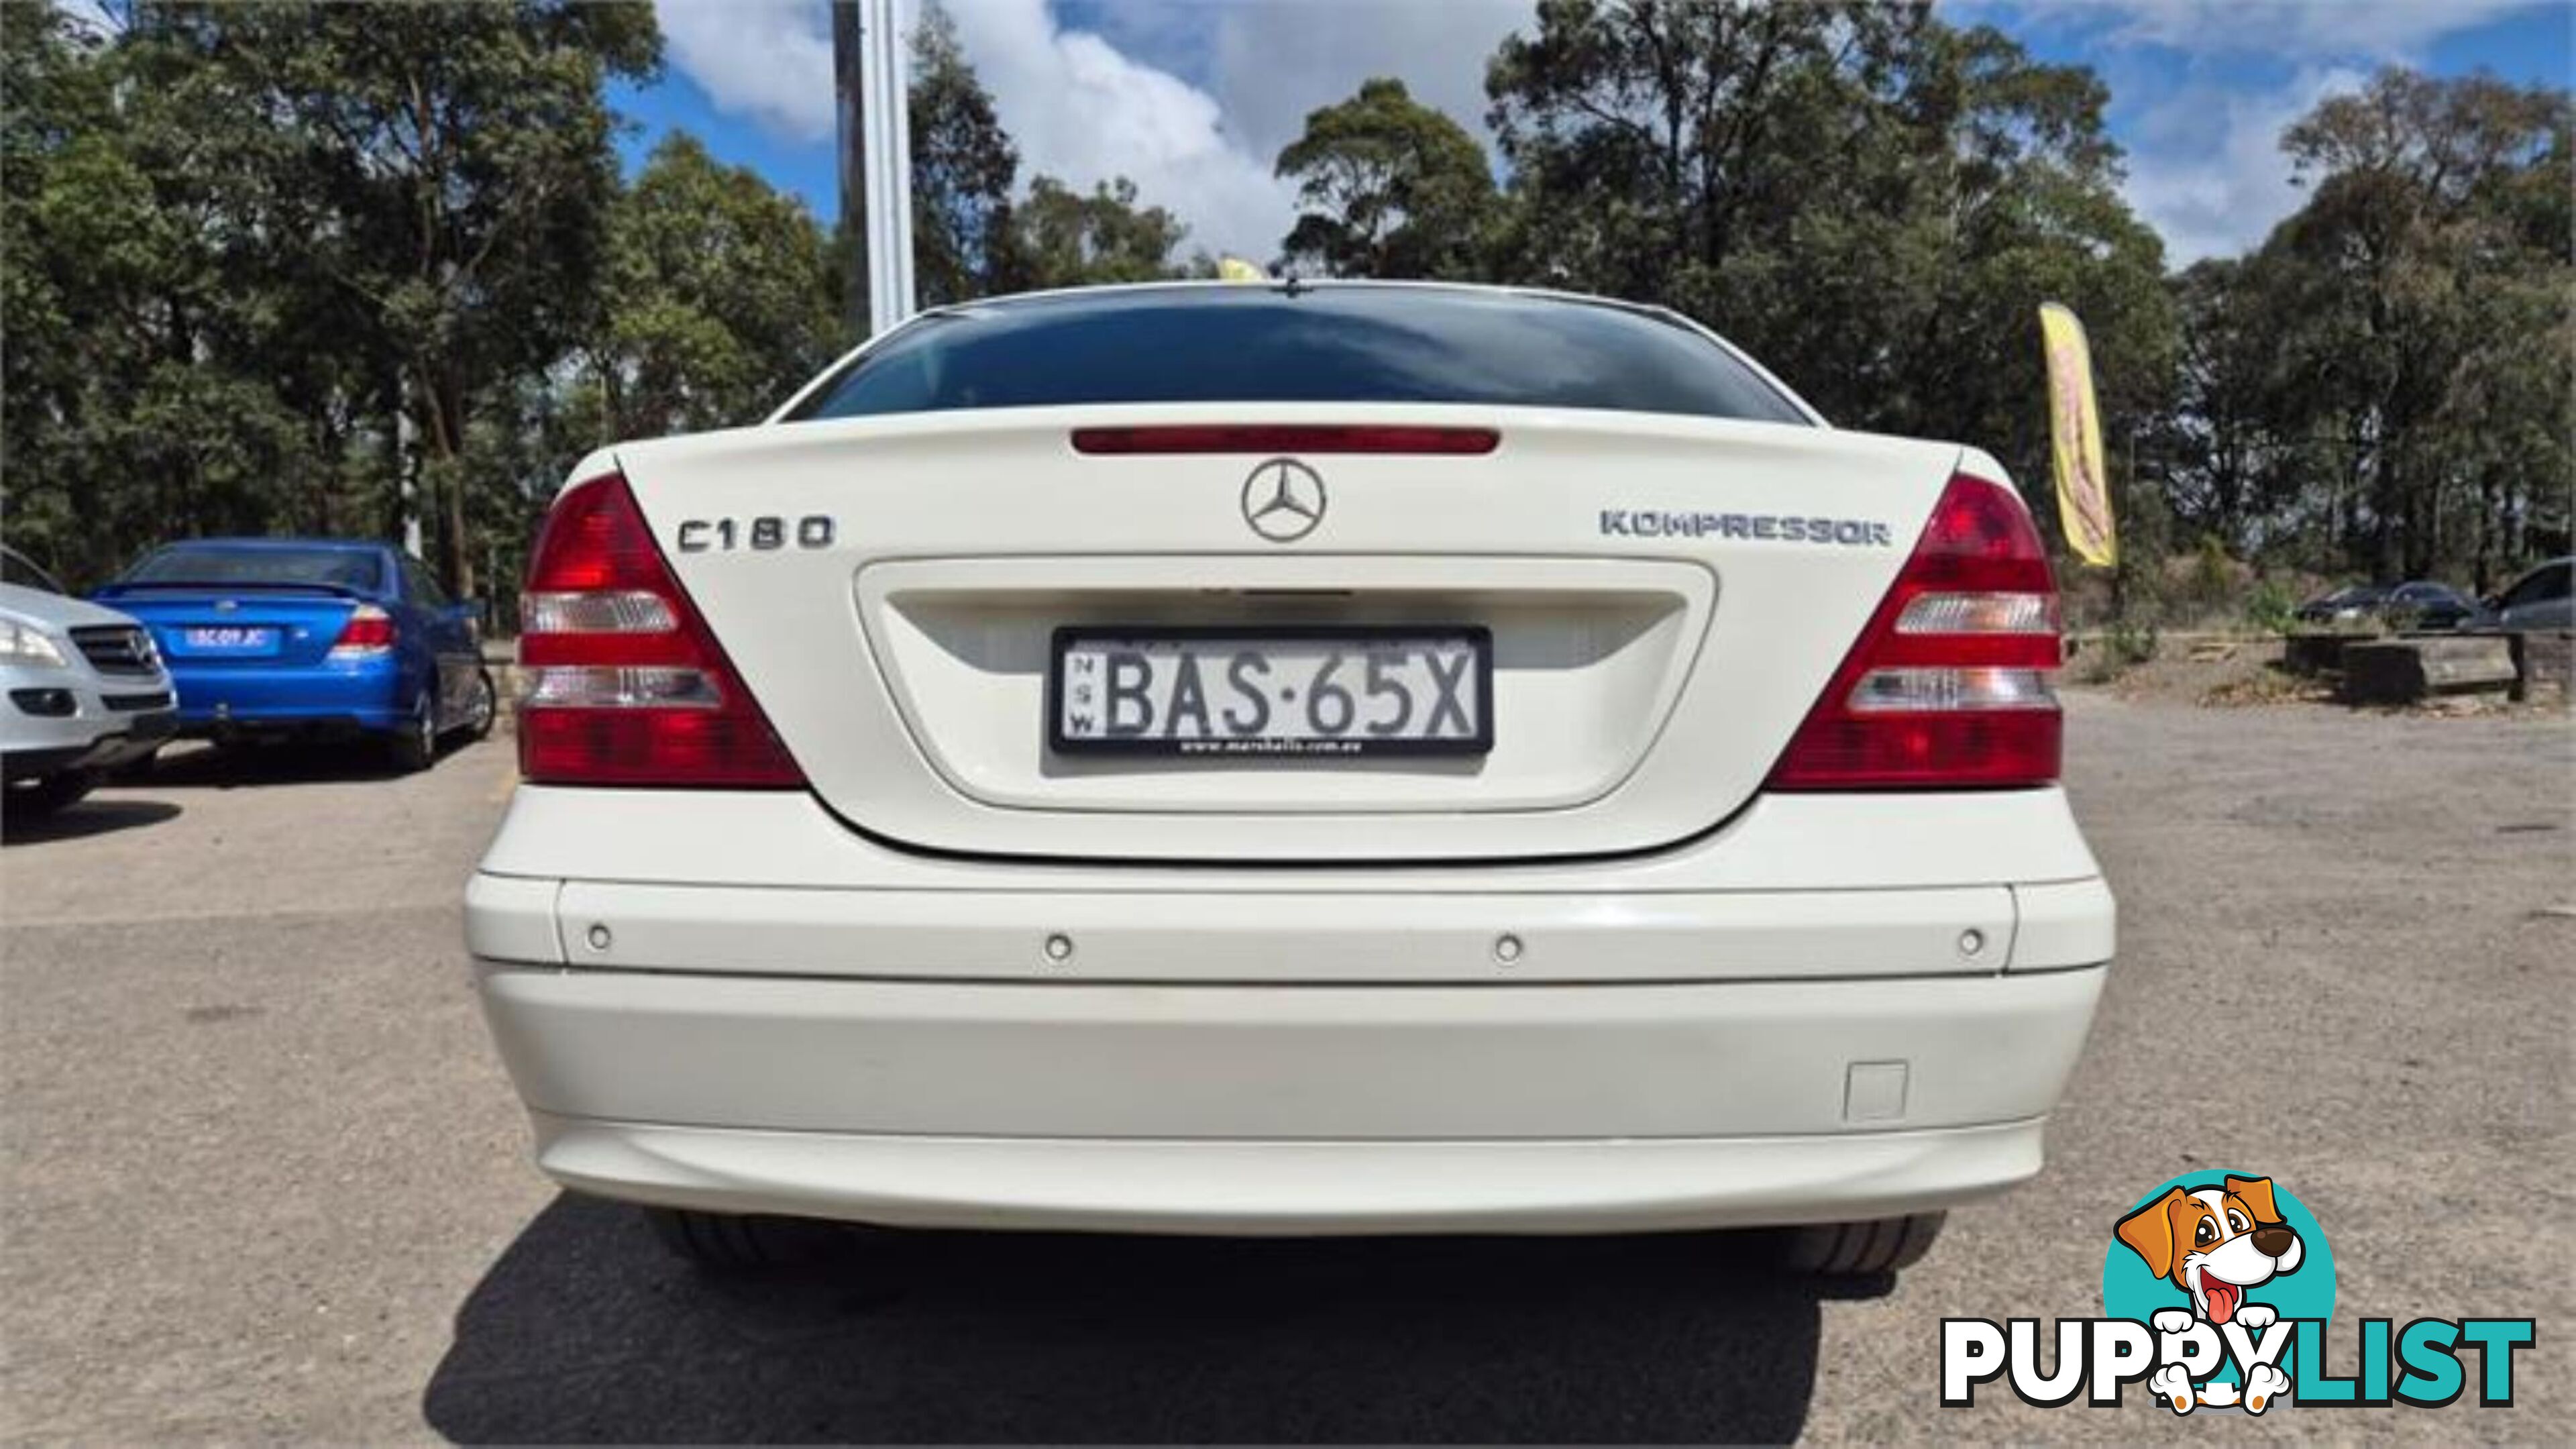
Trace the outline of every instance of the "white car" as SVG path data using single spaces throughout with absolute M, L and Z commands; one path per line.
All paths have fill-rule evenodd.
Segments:
M 467 933 L 485 1013 L 534 1123 L 538 1166 L 570 1189 L 650 1205 L 672 1243 L 711 1265 L 759 1262 L 801 1217 L 897 1226 L 1240 1234 L 1557 1233 L 1784 1226 L 1789 1260 L 1830 1270 L 1887 1271 L 1921 1253 L 1947 1208 L 2030 1178 L 2113 957 L 2114 903 L 2060 790 L 2059 603 L 2038 533 L 1995 459 L 1960 445 L 1843 433 L 1722 341 L 1671 313 L 1572 296 L 1440 286 L 1176 284 L 1029 296 L 932 311 L 843 360 L 758 427 L 607 448 L 583 462 L 552 507 L 526 584 L 521 786 L 467 893 Z
M 67 596 L 51 577 L 15 550 L 0 548 L 0 688 L 7 696 L 0 713 L 0 772 L 8 813 L 21 821 L 62 809 L 86 795 L 101 772 L 146 757 L 174 732 L 177 718 L 174 688 L 148 632 L 129 616 Z

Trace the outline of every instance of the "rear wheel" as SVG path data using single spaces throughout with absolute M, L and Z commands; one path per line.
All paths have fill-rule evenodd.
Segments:
M 21 819 L 40 819 L 58 812 L 86 796 L 97 782 L 89 770 L 73 769 L 31 780 L 10 783 L 5 790 L 5 807 L 8 814 Z
M 1786 1231 L 1783 1263 L 1793 1271 L 1831 1276 L 1854 1276 L 1893 1273 L 1913 1265 L 1926 1254 L 1939 1235 L 1947 1215 L 1938 1212 L 1859 1222 L 1805 1225 Z
M 743 1275 L 764 1272 L 814 1258 L 835 1235 L 835 1225 L 790 1217 L 726 1214 L 689 1209 L 649 1206 L 641 1209 L 659 1239 L 669 1251 L 701 1271 L 716 1275 Z
M 438 741 L 436 696 L 433 689 L 425 687 L 404 723 L 387 737 L 385 745 L 388 760 L 395 772 L 408 774 L 429 768 L 435 759 Z
M 497 691 L 489 671 L 478 671 L 465 716 L 458 726 L 458 736 L 469 741 L 480 741 L 490 735 L 497 716 Z

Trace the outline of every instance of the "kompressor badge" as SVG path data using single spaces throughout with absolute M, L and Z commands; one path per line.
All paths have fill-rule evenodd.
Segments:
M 1604 508 L 1599 515 L 1599 531 L 1605 536 L 1652 538 L 1728 538 L 1864 547 L 1890 547 L 1893 543 L 1891 526 L 1881 521 L 1823 517 Z

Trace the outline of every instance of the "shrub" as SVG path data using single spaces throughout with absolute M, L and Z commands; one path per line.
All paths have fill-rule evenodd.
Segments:
M 2193 603 L 2204 606 L 2219 604 L 2233 597 L 2239 589 L 2239 569 L 2218 537 L 2212 534 L 2202 534 L 2194 554 L 2189 571 L 2187 591 Z
M 2297 594 L 2279 580 L 2265 579 L 2256 586 L 2245 601 L 2244 618 L 2249 627 L 2268 634 L 2285 634 L 2294 622 L 2293 613 L 2299 601 Z
M 2133 618 L 2113 621 L 2102 633 L 2089 651 L 2091 659 L 2084 672 L 2087 683 L 2108 683 L 2127 671 L 2156 657 L 2159 646 L 2159 633 L 2153 622 Z

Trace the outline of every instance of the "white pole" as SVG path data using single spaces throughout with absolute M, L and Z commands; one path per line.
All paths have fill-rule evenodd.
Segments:
M 406 404 L 396 415 L 396 467 L 400 492 L 405 552 L 415 558 L 424 558 L 424 538 L 416 478 L 412 470 L 415 446 L 413 421 Z
M 896 0 L 860 0 L 863 90 L 861 116 L 871 332 L 878 335 L 901 323 L 915 311 L 906 58 L 903 36 L 896 15 Z

